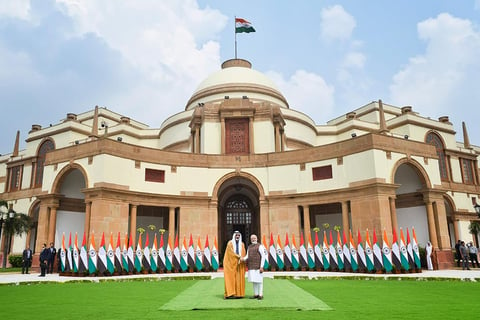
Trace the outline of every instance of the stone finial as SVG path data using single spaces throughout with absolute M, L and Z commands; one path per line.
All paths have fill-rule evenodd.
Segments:
M 17 157 L 19 152 L 19 146 L 20 132 L 21 131 L 17 130 L 14 146 L 13 153 L 12 152 L 12 157 Z
M 386 133 L 389 131 L 387 127 L 385 117 L 382 100 L 381 99 L 378 101 L 379 107 L 379 119 L 380 124 L 379 133 L 382 134 Z
M 467 128 L 465 122 L 462 122 L 463 135 L 464 143 L 464 147 L 468 149 L 470 149 L 472 148 L 470 144 L 468 135 Z
M 99 105 L 95 106 L 94 115 L 93 119 L 92 130 L 91 135 L 94 136 L 98 136 L 98 106 Z

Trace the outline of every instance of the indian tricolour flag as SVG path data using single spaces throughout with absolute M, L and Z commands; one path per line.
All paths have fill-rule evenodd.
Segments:
M 351 230 L 349 230 L 349 248 L 350 252 L 351 260 L 352 271 L 355 272 L 358 270 L 359 266 L 358 258 L 357 253 L 354 242 Z
M 358 265 L 360 270 L 363 271 L 366 269 L 366 258 L 364 249 L 362 243 L 361 235 L 360 230 L 358 230 L 357 237 L 358 237 L 357 242 L 357 247 Z
M 342 243 L 339 230 L 337 230 L 337 240 L 336 245 L 337 259 L 338 269 L 340 270 L 344 270 L 344 255 L 343 250 Z
M 276 257 L 277 265 L 279 270 L 283 270 L 284 268 L 284 255 L 281 242 L 280 236 L 279 234 L 277 238 L 276 249 Z
M 392 268 L 392 256 L 390 247 L 388 241 L 386 230 L 384 230 L 383 237 L 383 244 L 382 251 L 383 261 L 383 265 L 386 271 L 387 272 L 391 272 Z
M 366 233 L 365 251 L 366 263 L 366 264 L 368 271 L 372 271 L 375 270 L 374 261 L 374 256 L 371 243 L 369 236 L 369 232 L 367 228 Z
M 348 240 L 346 236 L 345 230 L 342 230 L 343 242 L 343 246 L 344 264 L 344 269 L 348 271 L 352 270 L 351 261 L 351 255 L 348 244 Z
M 99 274 L 103 274 L 107 269 L 107 257 L 105 245 L 105 240 L 104 233 L 102 233 L 101 243 L 99 248 L 98 251 L 98 262 L 97 267 Z
M 244 19 L 240 18 L 235 18 L 235 32 L 238 33 L 246 33 L 255 32 L 255 30 L 250 22 Z
M 134 266 L 137 272 L 140 272 L 142 268 L 143 251 L 142 250 L 142 235 L 140 232 L 138 241 L 137 246 L 135 253 L 134 262 Z
M 172 248 L 170 235 L 169 235 L 166 249 L 165 254 L 166 258 L 165 261 L 166 269 L 167 271 L 171 271 L 173 267 L 173 253 Z
M 324 234 L 322 248 L 322 255 L 324 270 L 328 270 L 330 267 L 330 257 L 329 248 L 327 240 L 326 232 L 324 229 Z
M 209 271 L 212 265 L 211 258 L 211 253 L 209 245 L 208 233 L 206 236 L 205 247 L 204 245 L 203 255 L 204 259 L 203 260 L 203 264 L 206 271 Z
M 74 244 L 73 242 L 72 258 L 73 268 L 73 272 L 78 272 L 79 258 L 78 242 L 78 238 L 77 233 L 75 233 Z
M 195 267 L 197 271 L 201 271 L 203 266 L 203 255 L 201 245 L 200 237 L 198 237 L 197 246 L 196 245 L 195 256 Z
M 299 266 L 299 254 L 298 252 L 294 234 L 292 234 L 292 245 L 291 249 L 292 255 L 292 266 L 294 270 L 298 270 Z
M 219 260 L 217 248 L 217 240 L 215 236 L 214 241 L 214 245 L 212 248 L 212 267 L 215 272 L 218 269 L 219 265 Z
M 175 242 L 173 250 L 173 266 L 174 268 L 177 272 L 180 271 L 181 266 L 180 265 L 181 261 L 181 257 L 180 252 L 178 240 L 178 233 L 175 237 Z
M 107 250 L 107 269 L 111 275 L 112 274 L 113 274 L 115 270 L 115 256 L 113 244 L 113 233 L 110 234 L 110 239 Z
M 268 257 L 270 266 L 271 266 L 272 270 L 277 268 L 277 257 L 276 259 L 277 253 L 276 254 L 275 244 L 273 238 L 273 233 L 271 233 L 270 238 L 269 253 Z
M 288 233 L 286 233 L 286 238 L 284 246 L 284 261 L 285 269 L 289 271 L 292 266 L 292 257 L 291 250 L 289 242 Z
M 82 243 L 82 245 L 80 249 L 79 270 L 80 273 L 83 273 L 88 270 L 88 261 L 86 237 L 86 233 L 84 232 Z
M 90 274 L 92 274 L 96 272 L 97 270 L 97 253 L 95 249 L 95 245 L 94 236 L 93 232 L 92 232 L 89 250 L 88 255 L 88 269 Z
M 72 251 L 73 249 L 72 244 L 72 240 L 71 231 L 69 234 L 69 244 L 67 248 L 67 264 L 66 271 L 71 271 L 72 269 Z
M 397 270 L 400 270 L 402 265 L 401 264 L 401 257 L 400 250 L 398 244 L 397 235 L 395 229 L 393 229 L 393 236 L 391 248 L 392 254 L 392 260 L 393 264 Z
M 128 255 L 128 235 L 126 232 L 125 237 L 122 252 L 122 266 L 124 270 L 128 273 L 129 272 Z
M 188 260 L 187 258 L 188 266 L 192 269 L 194 269 L 195 265 L 196 258 L 195 255 L 195 251 L 194 247 L 192 234 L 190 234 L 190 236 L 188 248 Z
M 310 269 L 314 269 L 315 267 L 315 254 L 313 249 L 311 237 L 310 232 L 307 233 L 309 233 L 308 237 L 307 250 L 307 262 Z
M 145 271 L 146 270 L 150 270 L 151 266 L 150 267 L 151 259 L 151 254 L 149 240 L 149 235 L 147 231 L 146 235 L 146 239 L 145 244 L 143 250 L 142 265 Z
M 407 248 L 409 263 L 411 269 L 415 268 L 414 256 L 413 252 L 413 248 L 411 240 L 410 239 L 409 230 L 407 227 Z
M 130 235 L 129 242 L 129 246 L 127 250 L 128 264 L 128 270 L 129 272 L 133 272 L 135 260 L 133 246 L 134 246 L 133 241 L 133 237 L 131 233 Z
M 374 255 L 374 265 L 376 270 L 378 271 L 382 270 L 383 266 L 382 250 L 381 250 L 379 244 L 378 246 L 378 242 L 375 229 L 373 231 L 373 242 L 372 247 Z
M 304 240 L 303 233 L 300 233 L 300 237 L 301 237 L 300 241 L 299 254 L 300 261 L 300 265 L 302 269 L 307 267 L 308 265 L 308 259 L 306 249 L 304 242 Z
M 408 254 L 406 246 L 403 231 L 401 227 L 400 230 L 400 245 L 401 263 L 403 269 L 408 270 L 410 269 L 408 258 Z
M 264 267 L 263 265 L 264 270 L 267 270 L 269 268 L 268 255 L 266 242 L 266 238 L 265 235 L 263 235 L 262 242 L 264 250 L 264 256 L 266 257 L 264 263 Z
M 65 233 L 63 233 L 62 238 L 62 242 L 60 256 L 60 260 L 61 268 L 62 272 L 65 272 L 66 268 L 66 255 L 65 238 Z
M 417 241 L 415 231 L 413 226 L 412 228 L 412 245 L 414 260 L 415 264 L 417 269 L 421 269 L 420 255 Z M 477 266 L 478 268 L 478 265 Z
M 121 243 L 121 239 L 120 232 L 118 232 L 116 248 L 115 249 L 115 261 L 114 266 L 115 264 L 115 269 L 119 272 L 123 271 L 122 270 L 122 256 Z
M 152 245 L 150 260 L 150 266 L 152 271 L 155 272 L 157 271 L 158 259 L 157 241 L 157 237 L 155 232 L 154 239 Z
M 164 239 L 163 232 L 161 235 L 160 242 L 158 250 L 158 268 L 161 272 L 166 270 L 166 260 L 164 246 Z
M 314 246 L 315 260 L 315 264 L 318 269 L 323 268 L 323 260 L 321 252 L 322 252 L 321 248 L 320 247 L 318 235 L 318 231 L 315 231 L 315 241 Z
M 186 242 L 186 238 L 184 236 L 183 242 L 181 248 L 181 253 L 180 266 L 182 271 L 186 271 L 188 268 L 188 254 Z

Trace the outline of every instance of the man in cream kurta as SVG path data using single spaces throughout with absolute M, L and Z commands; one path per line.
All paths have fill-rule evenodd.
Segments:
M 250 236 L 251 242 L 250 246 L 248 248 L 247 255 L 240 260 L 247 261 L 248 271 L 248 281 L 253 283 L 253 287 L 254 295 L 252 298 L 261 300 L 263 297 L 263 268 L 266 258 L 265 254 L 266 250 L 262 244 L 257 242 L 257 236 L 253 234 Z
M 227 245 L 223 260 L 224 276 L 225 286 L 224 299 L 239 298 L 243 298 L 245 294 L 245 263 L 240 258 L 246 254 L 245 247 L 242 241 L 242 237 L 240 231 L 235 231 L 232 238 Z

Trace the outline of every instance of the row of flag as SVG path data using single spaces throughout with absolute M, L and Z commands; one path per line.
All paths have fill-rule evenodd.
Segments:
M 334 242 L 332 231 L 329 232 L 329 241 L 327 241 L 327 232 L 323 231 L 323 243 L 319 241 L 318 232 L 315 232 L 315 241 L 313 245 L 310 234 L 306 245 L 302 233 L 298 250 L 293 234 L 291 245 L 287 233 L 283 247 L 279 234 L 275 244 L 273 234 L 270 235 L 270 242 L 268 247 L 264 235 L 261 242 L 265 248 L 265 255 L 269 257 L 265 260 L 264 269 L 277 270 L 295 270 L 302 269 L 334 271 L 370 272 L 383 271 L 390 272 L 394 269 L 399 270 L 420 270 L 421 266 L 419 249 L 414 228 L 412 228 L 412 239 L 407 227 L 407 241 L 406 242 L 403 231 L 400 227 L 400 239 L 397 239 L 397 231 L 393 230 L 392 246 L 389 245 L 388 239 L 385 229 L 383 236 L 383 244 L 379 244 L 375 230 L 373 232 L 373 238 L 370 242 L 369 229 L 366 230 L 365 241 L 362 241 L 360 231 L 358 231 L 356 245 L 350 229 L 348 236 L 345 232 L 336 231 L 336 242 Z
M 84 232 L 81 248 L 78 247 L 78 238 L 76 232 L 73 243 L 71 232 L 68 246 L 65 246 L 65 234 L 63 234 L 60 255 L 61 272 L 87 273 L 92 274 L 97 273 L 102 274 L 118 272 L 123 273 L 140 272 L 144 270 L 154 272 L 177 271 L 185 271 L 192 269 L 199 271 L 206 270 L 218 270 L 219 262 L 216 237 L 210 249 L 208 235 L 203 249 L 199 238 L 195 248 L 191 234 L 188 246 L 185 237 L 182 244 L 178 244 L 178 234 L 175 238 L 175 244 L 173 247 L 169 236 L 165 247 L 162 233 L 158 247 L 156 234 L 151 244 L 147 233 L 144 245 L 140 234 L 135 251 L 131 236 L 126 235 L 122 245 L 120 233 L 118 233 L 115 247 L 112 233 L 107 245 L 104 232 L 97 250 L 93 233 L 92 233 L 88 249 L 86 236 Z

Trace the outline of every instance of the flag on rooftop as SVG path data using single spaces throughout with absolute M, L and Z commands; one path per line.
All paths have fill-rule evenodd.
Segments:
M 242 18 L 235 18 L 235 32 L 238 33 L 247 33 L 254 32 L 256 31 L 250 22 Z

